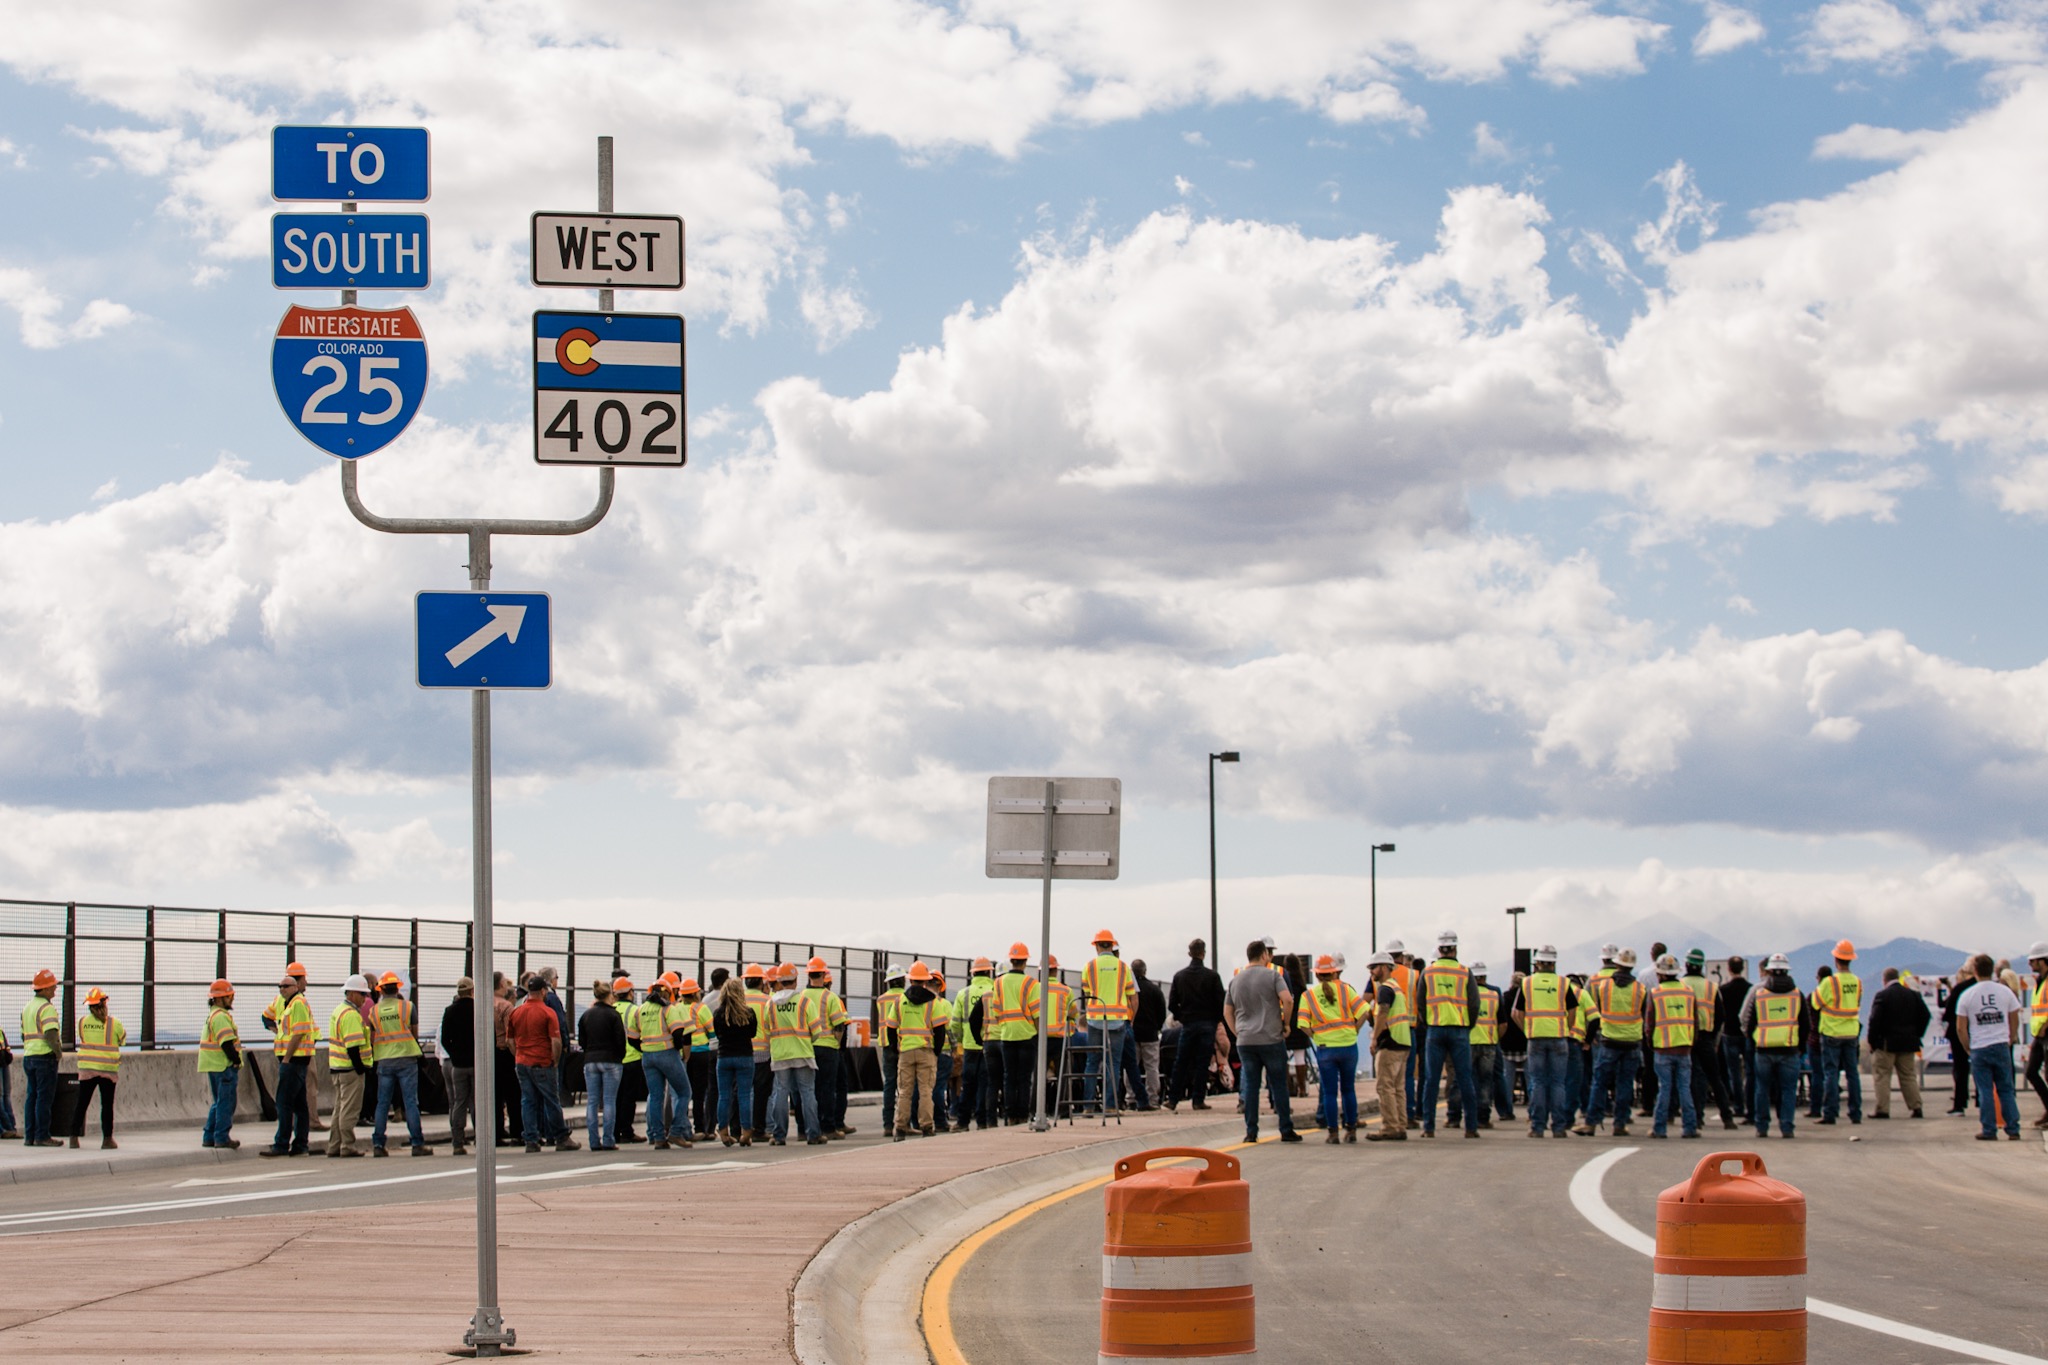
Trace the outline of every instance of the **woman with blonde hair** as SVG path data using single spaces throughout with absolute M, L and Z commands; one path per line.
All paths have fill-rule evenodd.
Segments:
M 724 1146 L 752 1146 L 747 1123 L 752 1114 L 754 1075 L 753 1040 L 761 1026 L 760 1017 L 740 978 L 729 978 L 718 991 L 710 1022 L 718 1040 L 716 1073 L 718 1083 L 717 1134 Z

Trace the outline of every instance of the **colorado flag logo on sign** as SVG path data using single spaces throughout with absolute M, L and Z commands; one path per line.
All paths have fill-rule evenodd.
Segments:
M 536 312 L 534 320 L 535 453 L 541 463 L 679 465 L 685 462 L 684 432 L 683 319 L 677 315 Z

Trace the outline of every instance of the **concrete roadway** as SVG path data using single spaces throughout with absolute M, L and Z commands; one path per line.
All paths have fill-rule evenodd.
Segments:
M 1976 1120 L 1887 1120 L 1802 1129 L 1794 1142 L 1711 1128 L 1702 1141 L 1646 1141 L 1646 1120 L 1627 1138 L 1527 1139 L 1523 1122 L 1498 1126 L 1477 1143 L 1459 1139 L 1329 1148 L 1312 1129 L 1301 1147 L 1266 1142 L 1238 1153 L 1252 1188 L 1260 1353 L 1265 1360 L 1631 1362 L 1644 1360 L 1652 1260 L 1596 1229 L 1572 1202 L 1573 1176 L 1600 1154 L 1632 1146 L 1603 1179 L 1607 1207 L 1646 1236 L 1654 1231 L 1656 1197 L 1714 1150 L 1751 1150 L 1809 1198 L 1810 1296 L 2004 1351 L 1985 1354 L 1923 1345 L 1814 1315 L 1810 1323 L 1810 1359 L 1890 1365 L 1988 1359 L 2007 1363 L 2048 1359 L 2048 1314 L 2033 1234 L 2048 1218 L 2042 1135 L 2030 1129 L 2022 1142 L 1975 1143 Z M 1101 1196 L 1092 1190 L 1033 1215 L 980 1248 L 953 1286 L 951 1308 L 961 1352 L 971 1365 L 1065 1365 L 1089 1357 L 1099 1343 Z

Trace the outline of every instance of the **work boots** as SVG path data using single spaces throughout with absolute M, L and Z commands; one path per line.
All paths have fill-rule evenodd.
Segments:
M 1343 1141 L 1347 1144 L 1354 1144 L 1358 1141 L 1356 1124 L 1345 1125 Z
M 108 1136 L 103 1138 L 101 1145 L 101 1150 L 108 1150 L 117 1149 L 118 1145 L 113 1137 Z

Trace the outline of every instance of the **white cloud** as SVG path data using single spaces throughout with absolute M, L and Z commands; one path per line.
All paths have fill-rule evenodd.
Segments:
M 1684 253 L 1680 235 L 1690 228 L 1700 242 L 1711 238 L 1717 230 L 1719 205 L 1706 199 L 1690 167 L 1681 159 L 1652 180 L 1665 192 L 1665 206 L 1657 221 L 1641 223 L 1633 239 L 1634 248 L 1647 260 L 1656 265 L 1670 265 Z
M 2002 67 L 2033 67 L 2048 57 L 2048 10 L 2036 0 L 1920 0 L 1916 13 L 1886 0 L 1829 0 L 1811 14 L 1800 46 L 1811 61 L 1865 64 L 1896 72 L 1921 53 L 1935 52 L 1952 59 Z
M 1514 159 L 1515 154 L 1505 139 L 1498 135 L 1488 122 L 1482 121 L 1474 127 L 1474 155 L 1477 160 L 1505 162 Z
M 94 339 L 133 321 L 136 315 L 127 306 L 99 297 L 88 302 L 70 323 L 59 321 L 64 299 L 50 288 L 40 273 L 22 268 L 0 267 L 0 302 L 18 314 L 20 340 L 33 349 L 53 349 L 75 341 Z
M 1715 56 L 1762 40 L 1767 31 L 1761 20 L 1752 12 L 1720 0 L 1706 0 L 1706 22 L 1692 39 L 1692 52 L 1699 57 Z

